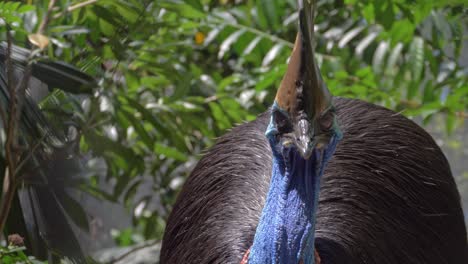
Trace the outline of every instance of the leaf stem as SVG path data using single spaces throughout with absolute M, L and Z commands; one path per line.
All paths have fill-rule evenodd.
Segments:
M 38 34 L 42 34 L 46 28 L 49 22 L 51 13 L 52 13 L 53 8 L 56 2 L 56 0 L 50 0 L 47 12 L 42 21 L 39 27 L 37 32 Z
M 67 13 L 73 12 L 74 10 L 82 8 L 86 6 L 91 5 L 99 1 L 97 0 L 88 0 L 68 7 L 66 10 L 56 14 L 51 18 L 53 19 L 57 19 L 66 14 Z

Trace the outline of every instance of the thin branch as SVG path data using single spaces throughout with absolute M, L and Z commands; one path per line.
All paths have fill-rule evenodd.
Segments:
M 128 256 L 142 249 L 156 245 L 160 241 L 154 241 L 147 244 L 142 244 L 144 245 L 137 246 L 131 249 L 119 256 L 110 260 L 105 264 L 114 264 L 122 260 Z
M 18 165 L 15 173 L 18 174 L 24 166 L 33 156 L 36 151 L 41 145 L 45 140 L 45 139 L 48 134 L 49 133 L 44 133 L 44 134 L 28 152 L 27 156 L 23 159 L 21 161 Z M 18 180 L 20 177 L 17 176 Z
M 99 1 L 97 0 L 87 0 L 89 1 L 82 2 L 68 7 L 65 11 L 56 14 L 51 18 L 53 19 L 57 19 L 66 14 L 74 11 L 75 10 L 82 8 L 86 6 L 91 5 Z
M 26 69 L 23 77 L 17 89 L 13 88 L 14 93 L 10 101 L 10 114 L 9 118 L 7 138 L 5 146 L 6 154 L 5 154 L 7 165 L 7 170 L 4 176 L 4 185 L 0 207 L 0 232 L 3 230 L 11 208 L 17 185 L 16 170 L 21 155 L 18 151 L 18 136 L 17 132 L 22 111 L 22 107 L 24 100 L 26 88 L 28 85 L 32 71 L 30 63 Z
M 56 0 L 50 0 L 47 12 L 40 25 L 37 32 L 38 34 L 42 34 L 45 30 L 49 22 L 51 14 L 53 10 L 53 8 L 56 2 Z
M 17 169 L 21 155 L 21 150 L 18 144 L 18 130 L 22 112 L 22 108 L 24 103 L 26 90 L 28 86 L 32 71 L 31 59 L 35 56 L 36 52 L 32 51 L 28 59 L 28 63 L 20 83 L 16 86 L 14 83 L 12 55 L 12 45 L 13 40 L 9 28 L 7 28 L 7 51 L 6 55 L 7 81 L 9 100 L 8 108 L 7 112 L 9 116 L 4 125 L 6 133 L 5 154 L 6 167 L 3 180 L 3 188 L 0 203 L 0 232 L 3 231 L 8 217 L 15 194 L 17 185 Z M 50 15 L 57 0 L 50 0 L 47 12 L 36 33 L 42 34 L 48 25 Z

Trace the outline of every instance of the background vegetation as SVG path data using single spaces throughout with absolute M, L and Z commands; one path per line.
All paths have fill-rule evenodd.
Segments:
M 215 139 L 237 123 L 253 119 L 270 105 L 285 69 L 297 30 L 296 0 L 59 0 L 25 0 L 0 2 L 0 40 L 4 41 L 0 53 L 3 90 L 0 100 L 3 117 L 0 123 L 0 173 L 11 188 L 4 188 L 0 212 L 0 218 L 5 235 L 21 229 L 17 224 L 38 221 L 37 216 L 30 218 L 23 212 L 26 206 L 22 194 L 36 185 L 52 185 L 56 182 L 73 183 L 73 188 L 55 188 L 53 198 L 65 213 L 63 219 L 77 232 L 93 233 L 93 224 L 101 216 L 90 214 L 80 201 L 89 194 L 102 200 L 124 205 L 133 218 L 131 228 L 114 232 L 116 243 L 124 247 L 142 240 L 161 239 L 167 218 L 178 191 L 204 149 L 213 144 Z M 382 105 L 428 124 L 436 116 L 448 134 L 462 125 L 468 116 L 468 63 L 461 57 L 467 53 L 468 9 L 465 0 L 438 1 L 434 0 L 320 0 L 316 22 L 318 60 L 326 82 L 334 95 L 361 99 Z M 42 257 L 65 254 L 54 249 L 52 238 L 43 238 L 36 244 L 29 244 L 29 253 L 38 255 L 34 248 L 46 244 L 46 248 L 55 252 Z M 27 232 L 21 236 L 31 239 L 32 235 Z

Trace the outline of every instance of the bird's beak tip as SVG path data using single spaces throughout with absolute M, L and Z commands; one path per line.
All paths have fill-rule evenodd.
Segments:
M 308 160 L 312 155 L 312 153 L 314 149 L 314 147 L 310 145 L 306 146 L 303 147 L 305 148 L 300 148 L 300 153 L 303 159 Z

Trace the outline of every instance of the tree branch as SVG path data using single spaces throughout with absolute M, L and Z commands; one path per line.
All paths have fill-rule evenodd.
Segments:
M 37 33 L 42 34 L 46 28 L 49 22 L 52 11 L 54 6 L 56 2 L 56 0 L 50 0 L 47 12 L 40 25 L 38 29 Z
M 12 50 L 12 37 L 9 26 L 6 33 L 7 35 L 7 49 L 5 63 L 6 61 L 7 75 L 7 82 L 9 98 L 7 105 L 9 116 L 3 118 L 5 119 L 4 128 L 6 132 L 5 153 L 5 159 L 6 163 L 3 182 L 3 187 L 0 205 L 0 232 L 2 232 L 8 216 L 14 196 L 15 190 L 14 186 L 15 178 L 14 174 L 16 161 L 15 149 L 16 145 L 16 124 L 15 120 L 16 114 L 16 91 L 13 77 Z
M 159 241 L 154 241 L 152 242 L 143 244 L 135 247 L 131 249 L 119 256 L 105 263 L 108 264 L 114 264 L 124 259 L 130 255 L 140 250 L 156 245 Z
M 5 225 L 9 215 L 13 199 L 16 191 L 17 183 L 17 169 L 22 155 L 21 150 L 18 144 L 18 129 L 21 117 L 26 92 L 32 72 L 31 57 L 35 56 L 36 52 L 32 51 L 28 60 L 28 65 L 27 65 L 20 83 L 16 86 L 14 82 L 12 55 L 12 46 L 13 40 L 9 26 L 6 33 L 7 35 L 7 50 L 5 59 L 7 72 L 8 102 L 6 113 L 2 113 L 2 119 L 4 119 L 4 128 L 6 132 L 5 153 L 5 159 L 6 163 L 3 181 L 3 188 L 0 203 L 0 233 L 4 230 Z M 37 33 L 41 34 L 46 28 L 48 24 L 50 15 L 57 0 L 50 0 L 47 12 L 38 29 Z

